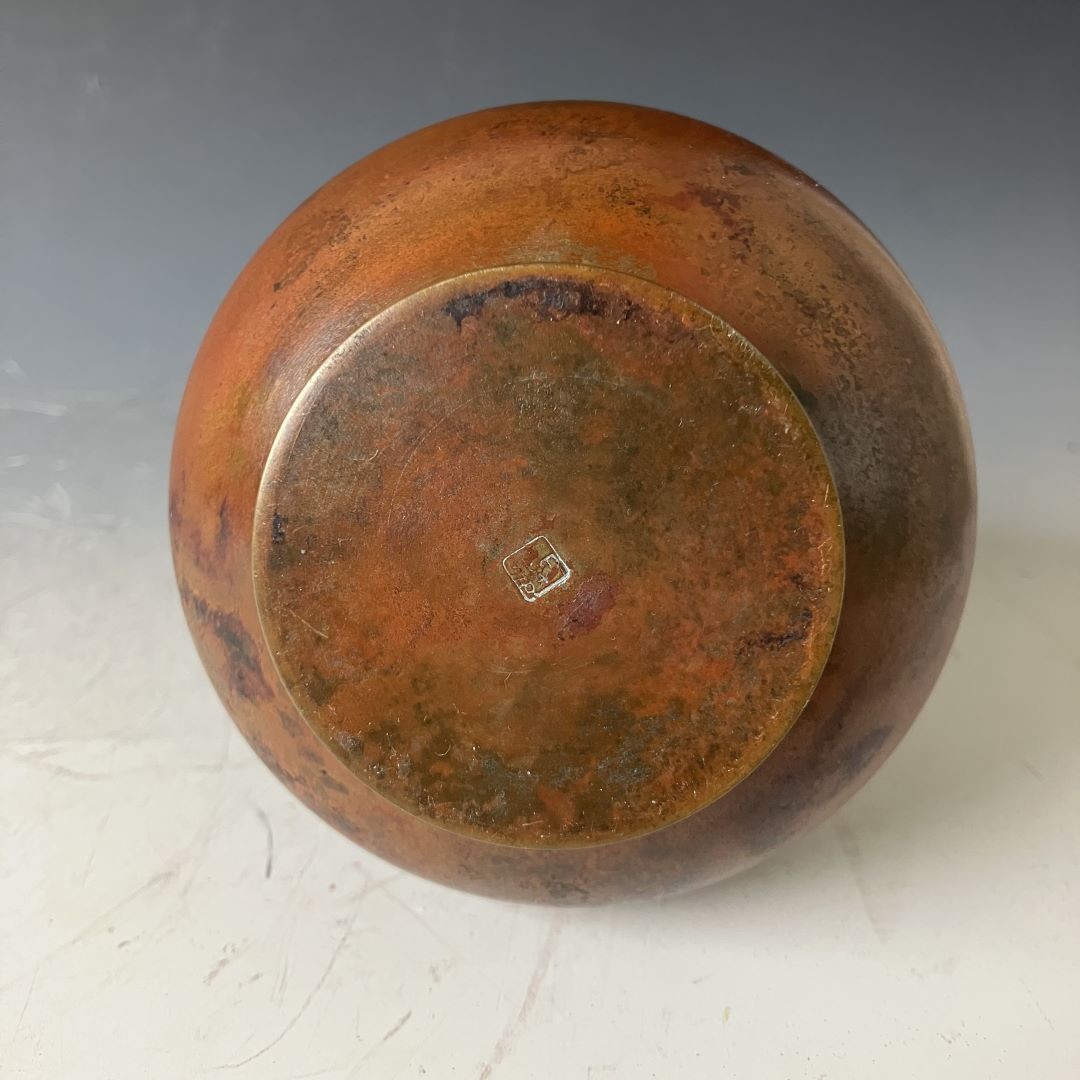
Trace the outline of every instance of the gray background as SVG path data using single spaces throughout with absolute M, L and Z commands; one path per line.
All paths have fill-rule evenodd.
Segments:
M 0 350 L 22 368 L 35 394 L 85 395 L 178 387 L 216 304 L 251 252 L 284 215 L 330 176 L 386 141 L 447 116 L 499 103 L 557 97 L 627 100 L 687 113 L 747 136 L 799 165 L 845 201 L 880 236 L 924 295 L 953 355 L 968 400 L 984 475 L 985 507 L 1043 515 L 1047 508 L 1024 478 L 1049 469 L 1066 499 L 1080 499 L 1079 462 L 1063 457 L 1078 390 L 1080 103 L 1080 6 L 1069 2 L 699 3 L 289 3 L 243 0 L 6 2 L 0 39 L 3 269 Z
M 0 723 L 0 1053 L 17 1075 L 82 1076 L 310 1075 L 435 1076 L 655 1075 L 862 1076 L 1068 1076 L 1080 1056 L 1068 986 L 1076 967 L 1079 648 L 1074 611 L 1080 600 L 1080 137 L 1080 6 L 1072 2 L 802 3 L 334 3 L 3 0 L 0 10 Z M 287 797 L 230 730 L 195 661 L 169 578 L 164 494 L 171 426 L 191 357 L 221 295 L 261 239 L 309 192 L 359 156 L 416 127 L 490 104 L 558 97 L 629 100 L 687 113 L 743 134 L 799 165 L 846 202 L 884 240 L 924 297 L 949 346 L 970 408 L 980 469 L 982 532 L 972 603 L 953 658 L 921 724 L 878 778 L 840 817 L 726 891 L 622 915 L 562 915 L 489 906 L 400 876 L 341 841 Z M 566 1016 L 588 1014 L 597 1026 L 568 1033 Z M 385 932 L 358 949 L 368 918 Z M 623 973 L 618 987 L 594 982 L 599 970 Z

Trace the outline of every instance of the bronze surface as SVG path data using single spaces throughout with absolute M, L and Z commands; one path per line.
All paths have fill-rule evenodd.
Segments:
M 554 902 L 579 902 L 674 891 L 734 873 L 839 806 L 878 767 L 911 724 L 940 670 L 963 606 L 974 544 L 974 476 L 966 420 L 945 351 L 914 290 L 874 238 L 847 210 L 801 173 L 744 140 L 694 120 L 637 107 L 568 102 L 509 107 L 458 118 L 406 137 L 352 166 L 297 209 L 256 254 L 227 295 L 199 351 L 178 420 L 170 492 L 170 519 L 180 595 L 202 659 L 235 722 L 262 758 L 293 791 L 336 827 L 385 858 L 437 880 L 491 895 Z M 263 632 L 251 567 L 273 540 L 273 518 L 254 527 L 256 502 L 282 462 L 266 467 L 280 429 L 325 362 L 380 313 L 462 275 L 524 265 L 649 283 L 731 326 L 767 359 L 807 413 L 831 467 L 843 519 L 845 586 L 840 623 L 820 681 L 800 716 L 767 757 L 727 792 L 666 826 L 604 843 L 574 841 L 556 800 L 548 810 L 552 842 L 530 845 L 509 818 L 501 844 L 477 835 L 475 822 L 447 828 L 404 789 L 387 799 L 355 760 L 346 764 L 317 731 L 323 707 L 310 695 L 297 706 L 300 671 L 280 678 L 271 645 L 285 624 L 272 613 Z M 497 563 L 542 535 L 572 576 L 530 604 L 515 581 L 540 589 L 563 573 L 544 545 L 512 562 L 499 604 L 514 602 L 523 626 L 584 585 L 578 540 L 554 525 L 498 537 Z M 406 490 L 447 481 L 434 455 L 476 446 L 483 417 L 462 409 L 416 450 L 418 475 L 406 458 L 415 441 L 404 428 L 372 462 Z M 586 649 L 623 616 L 633 589 L 613 590 L 601 578 L 559 624 L 597 626 L 550 648 Z M 555 333 L 589 325 L 585 314 L 535 328 Z M 379 528 L 407 532 L 411 522 L 390 506 Z M 511 492 L 490 482 L 483 495 L 498 514 Z M 461 334 L 480 331 L 484 315 L 463 311 Z M 434 401 L 416 423 L 437 423 L 448 414 Z M 287 669 L 301 654 L 279 646 L 276 661 Z M 604 815 L 597 813 L 585 839 L 601 837 Z M 606 423 L 617 428 L 617 411 L 607 398 Z M 664 715 L 646 703 L 633 716 Z M 340 386 L 326 404 L 344 404 Z M 625 361 L 633 365 L 645 335 Z M 330 627 L 303 615 L 322 634 Z M 354 448 L 375 455 L 379 443 Z M 468 497 L 480 503 L 480 480 Z
M 715 316 L 651 283 L 606 271 L 528 265 L 476 273 L 429 288 L 386 309 L 337 350 L 298 397 L 271 450 L 256 511 L 254 550 L 256 596 L 269 649 L 298 709 L 350 770 L 405 809 L 485 839 L 536 846 L 609 841 L 650 831 L 700 809 L 750 773 L 785 734 L 805 705 L 829 654 L 842 594 L 842 535 L 839 509 L 824 453 L 801 406 L 766 360 Z

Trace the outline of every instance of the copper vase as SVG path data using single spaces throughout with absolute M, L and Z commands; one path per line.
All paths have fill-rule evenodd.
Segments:
M 929 694 L 955 632 L 969 577 L 974 541 L 974 478 L 967 422 L 946 353 L 916 293 L 874 237 L 820 185 L 753 144 L 698 121 L 635 106 L 563 102 L 500 108 L 444 122 L 395 142 L 352 166 L 301 205 L 258 250 L 223 301 L 198 354 L 179 416 L 171 477 L 170 518 L 179 593 L 201 657 L 232 718 L 266 764 L 321 817 L 378 855 L 435 880 L 488 895 L 549 903 L 668 893 L 733 873 L 840 806 L 890 754 Z

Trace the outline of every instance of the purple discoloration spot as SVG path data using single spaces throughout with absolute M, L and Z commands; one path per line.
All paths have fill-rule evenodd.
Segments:
M 604 573 L 598 572 L 585 579 L 567 609 L 559 629 L 559 639 L 573 638 L 596 629 L 606 614 L 614 606 L 617 592 L 616 584 Z

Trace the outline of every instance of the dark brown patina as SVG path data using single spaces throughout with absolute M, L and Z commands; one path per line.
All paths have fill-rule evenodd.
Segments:
M 879 244 L 841 205 L 804 175 L 744 140 L 688 118 L 627 106 L 569 102 L 500 108 L 440 124 L 377 151 L 319 190 L 273 234 L 232 287 L 202 344 L 179 416 L 168 505 L 181 598 L 203 662 L 241 732 L 282 781 L 337 828 L 382 856 L 432 878 L 489 895 L 565 903 L 670 892 L 731 874 L 838 807 L 881 763 L 911 724 L 938 674 L 959 619 L 974 550 L 974 479 L 965 417 L 943 346 L 916 294 Z M 843 608 L 829 652 L 844 569 Z

